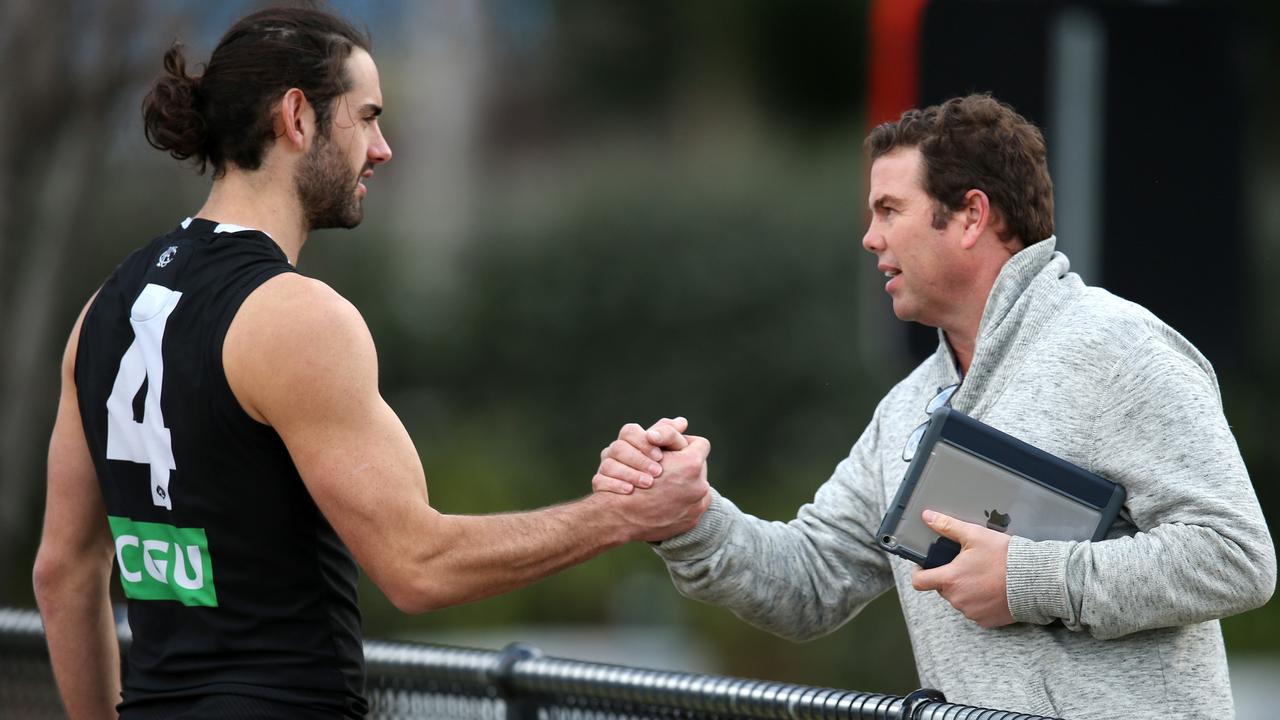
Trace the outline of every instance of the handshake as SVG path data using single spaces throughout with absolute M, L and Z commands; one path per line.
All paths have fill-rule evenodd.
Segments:
M 707 460 L 711 445 L 705 438 L 684 434 L 689 423 L 683 417 L 659 420 L 647 430 L 633 423 L 622 426 L 617 439 L 601 451 L 601 463 L 591 482 L 597 498 L 604 501 L 628 530 L 628 539 L 659 542 L 692 529 L 698 523 L 713 498 L 707 478 Z

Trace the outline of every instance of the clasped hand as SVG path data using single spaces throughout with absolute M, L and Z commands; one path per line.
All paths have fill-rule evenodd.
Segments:
M 688 425 L 684 418 L 669 419 L 663 418 L 647 430 L 634 422 L 623 426 L 616 440 L 602 450 L 600 466 L 592 481 L 594 491 L 621 496 L 618 501 L 629 523 L 636 528 L 635 538 L 654 542 L 663 540 L 691 529 L 695 526 L 711 502 L 711 495 L 707 477 L 707 459 L 711 445 L 705 438 L 683 434 Z

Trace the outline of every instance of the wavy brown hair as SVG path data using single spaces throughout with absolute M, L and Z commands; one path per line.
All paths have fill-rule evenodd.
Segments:
M 864 143 L 871 162 L 901 147 L 917 148 L 923 157 L 925 190 L 936 202 L 934 226 L 945 227 L 947 213 L 962 209 L 965 193 L 974 188 L 984 191 L 1002 222 L 1001 241 L 1018 240 L 1025 247 L 1054 235 L 1052 180 L 1048 172 L 1045 141 L 1040 130 L 1009 106 L 984 93 L 950 99 L 940 105 L 908 110 L 897 120 L 875 126 Z

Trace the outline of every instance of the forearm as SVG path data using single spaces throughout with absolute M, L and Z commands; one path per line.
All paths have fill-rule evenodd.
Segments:
M 43 620 L 53 671 L 70 720 L 96 720 L 100 718 L 117 718 L 115 707 L 120 700 L 121 686 L 118 641 L 107 590 L 108 575 L 84 573 L 81 577 L 37 578 L 37 599 Z
M 628 541 L 636 531 L 609 504 L 614 498 L 593 494 L 575 501 L 534 511 L 489 515 L 445 515 L 428 508 L 428 517 L 411 532 L 403 533 L 404 542 L 390 554 L 398 560 L 379 571 L 369 567 L 372 578 L 400 610 L 414 614 L 479 600 L 526 586 Z
M 406 579 L 398 606 L 407 612 L 421 612 L 482 599 L 526 586 L 568 567 L 585 561 L 630 539 L 628 528 L 607 505 L 608 498 L 592 495 L 573 502 L 529 512 L 486 515 L 437 515 L 431 526 L 432 537 L 426 539 L 413 555 L 413 564 L 403 569 Z
M 1033 542 L 1016 537 L 1010 544 L 1007 580 L 1010 608 L 1015 620 L 1044 624 L 1059 619 L 1070 629 L 1087 632 L 1104 640 L 1148 629 L 1197 623 L 1249 610 L 1266 602 L 1275 588 L 1275 553 L 1264 527 L 1227 536 L 1210 527 L 1170 523 L 1133 536 L 1095 543 Z
M 883 554 L 860 539 L 855 525 L 844 524 L 838 531 L 815 517 L 814 506 L 806 506 L 791 523 L 768 522 L 741 512 L 730 501 L 717 496 L 697 529 L 663 543 L 656 549 L 666 562 L 674 584 L 681 593 L 696 600 L 729 608 L 743 620 L 777 635 L 798 641 L 811 639 L 833 631 L 891 586 L 891 576 Z

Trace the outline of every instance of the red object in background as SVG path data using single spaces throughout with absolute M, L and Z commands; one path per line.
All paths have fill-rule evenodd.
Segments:
M 921 19 L 929 0 L 872 0 L 869 13 L 870 25 L 870 56 L 869 69 L 868 128 L 884 122 L 897 119 L 903 111 L 916 106 L 918 97 Z

